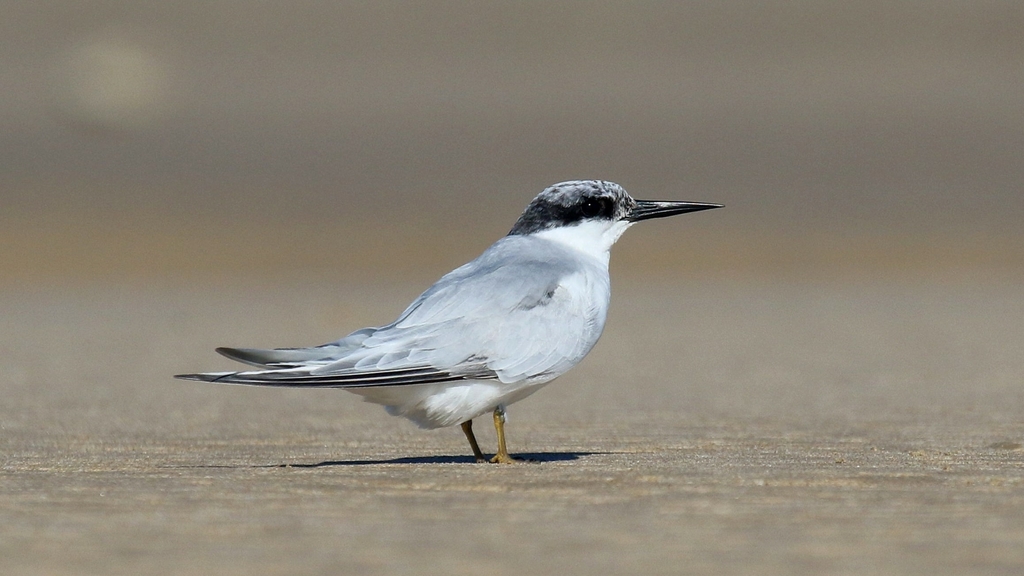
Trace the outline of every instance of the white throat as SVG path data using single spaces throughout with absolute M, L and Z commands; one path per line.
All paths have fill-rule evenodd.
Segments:
M 628 221 L 622 220 L 612 222 L 590 220 L 575 225 L 557 227 L 534 233 L 536 237 L 560 243 L 597 259 L 607 266 L 609 259 L 611 247 L 633 223 Z

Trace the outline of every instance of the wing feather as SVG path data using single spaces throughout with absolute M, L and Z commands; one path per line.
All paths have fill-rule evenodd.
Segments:
M 272 370 L 236 372 L 189 374 L 177 375 L 178 379 L 197 380 L 217 383 L 288 387 L 312 387 L 355 388 L 393 386 L 402 386 L 473 379 L 491 379 L 495 377 L 492 371 L 481 368 L 475 371 L 464 370 L 460 373 L 427 367 L 396 370 L 365 372 L 354 372 L 314 375 L 304 370 Z
M 180 378 L 253 385 L 356 388 L 376 386 L 400 386 L 474 379 L 495 379 L 506 382 L 551 380 L 576 364 L 597 341 L 605 321 L 604 313 L 610 292 L 607 271 L 597 261 L 579 260 L 579 255 L 564 246 L 530 236 L 509 236 L 496 243 L 477 259 L 449 273 L 416 299 L 391 325 L 357 331 L 342 339 L 316 348 L 269 351 L 224 348 L 221 354 L 251 364 L 269 366 L 272 370 L 184 375 Z

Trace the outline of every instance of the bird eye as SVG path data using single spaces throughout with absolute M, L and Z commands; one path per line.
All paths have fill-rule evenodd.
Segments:
M 581 207 L 581 211 L 584 217 L 591 218 L 603 214 L 608 211 L 609 201 L 605 198 L 590 198 L 585 199 Z

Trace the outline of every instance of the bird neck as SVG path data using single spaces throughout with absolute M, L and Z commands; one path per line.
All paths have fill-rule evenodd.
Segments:
M 556 227 L 534 233 L 536 237 L 564 245 L 598 260 L 607 268 L 609 260 L 611 247 L 632 223 L 627 221 L 585 221 L 575 225 Z

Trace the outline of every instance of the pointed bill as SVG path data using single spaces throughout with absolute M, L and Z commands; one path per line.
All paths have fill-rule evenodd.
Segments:
M 719 204 L 677 201 L 652 201 L 638 200 L 635 207 L 626 215 L 625 220 L 635 222 L 648 219 L 659 218 L 723 207 Z

